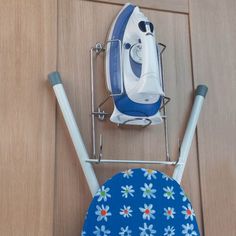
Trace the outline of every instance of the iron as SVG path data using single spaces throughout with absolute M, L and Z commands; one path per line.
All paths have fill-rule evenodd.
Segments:
M 114 109 L 110 119 L 113 122 L 118 124 L 141 125 L 145 126 L 151 124 L 158 124 L 162 122 L 162 118 L 160 112 L 160 108 L 162 104 L 164 93 L 162 87 L 160 53 L 158 45 L 155 38 L 155 30 L 153 25 L 145 15 L 140 11 L 139 7 L 129 3 L 127 3 L 121 10 L 112 24 L 108 37 L 105 60 L 106 80 L 107 87 L 113 97 Z

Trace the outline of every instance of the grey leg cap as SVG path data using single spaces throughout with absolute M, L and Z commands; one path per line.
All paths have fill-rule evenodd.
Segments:
M 55 71 L 56 72 L 53 72 L 48 75 L 48 79 L 49 83 L 53 86 L 58 84 L 62 84 L 62 82 L 59 72 Z
M 196 90 L 196 96 L 199 95 L 204 97 L 204 99 L 208 91 L 208 87 L 205 85 L 198 85 L 197 89 Z

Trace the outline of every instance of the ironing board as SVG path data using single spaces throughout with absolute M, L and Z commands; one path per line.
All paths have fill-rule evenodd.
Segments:
M 139 169 L 131 169 L 117 174 L 107 181 L 100 188 L 95 195 L 91 203 L 86 216 L 83 230 L 81 235 L 98 236 L 152 236 L 156 235 L 171 236 L 179 235 L 190 236 L 195 236 L 200 235 L 193 208 L 184 191 L 176 181 L 164 174 L 154 170 L 141 168 Z
M 192 109 L 187 126 L 180 149 L 179 161 L 175 163 L 175 167 L 172 179 L 164 174 L 154 170 L 141 168 L 142 169 L 130 169 L 115 175 L 100 187 L 92 166 L 90 158 L 77 125 L 62 83 L 59 72 L 54 72 L 49 74 L 49 81 L 53 87 L 58 102 L 73 143 L 84 174 L 91 192 L 94 197 L 91 203 L 85 218 L 85 222 L 83 227 L 82 236 L 128 236 L 196 236 L 200 235 L 195 215 L 190 202 L 180 185 L 184 171 L 193 137 L 204 99 L 207 93 L 208 88 L 204 85 L 199 85 L 196 90 L 196 93 Z

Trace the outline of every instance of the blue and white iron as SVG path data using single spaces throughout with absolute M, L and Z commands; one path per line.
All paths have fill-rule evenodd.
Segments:
M 155 31 L 153 25 L 137 6 L 127 3 L 119 13 L 112 25 L 108 38 L 107 50 L 105 62 L 106 66 L 106 77 L 107 87 L 113 97 L 114 105 L 114 109 L 110 119 L 113 122 L 119 124 L 142 125 L 153 124 L 157 124 L 162 122 L 160 111 L 164 94 L 162 87 L 161 70 L 160 55 L 155 37 Z

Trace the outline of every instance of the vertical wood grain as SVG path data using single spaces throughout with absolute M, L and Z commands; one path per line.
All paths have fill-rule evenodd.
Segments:
M 189 5 L 188 0 L 145 0 L 147 1 L 141 0 L 132 0 L 131 2 L 136 5 L 138 6 L 147 8 L 152 9 L 165 11 L 169 11 L 183 13 L 188 13 L 189 11 Z M 101 2 L 105 2 L 113 4 L 119 4 L 123 5 L 127 3 L 129 1 L 123 0 L 87 0 L 90 1 Z
M 59 52 L 59 62 L 58 69 L 62 76 L 66 90 L 87 148 L 91 154 L 90 89 L 90 67 L 89 50 L 97 42 L 104 42 L 109 28 L 112 21 L 120 9 L 120 6 L 109 4 L 97 3 L 89 1 L 67 1 L 59 0 Z M 188 17 L 184 14 L 169 13 L 152 10 L 144 10 L 157 27 L 159 40 L 168 45 L 164 57 L 165 73 L 168 95 L 174 100 L 168 105 L 169 117 L 169 135 L 172 155 L 175 160 L 178 155 L 178 138 L 182 138 L 192 101 L 192 78 L 190 54 L 189 32 Z M 79 164 L 72 144 L 60 112 L 57 114 L 56 165 L 56 183 L 55 216 L 54 235 L 58 236 L 65 235 L 79 235 L 83 223 L 85 213 L 89 205 L 91 198 L 85 179 Z M 109 158 L 124 158 L 128 157 L 132 159 L 161 160 L 165 159 L 164 154 L 164 140 L 162 127 L 150 127 L 143 131 L 126 129 L 119 129 L 110 123 L 102 124 L 96 121 L 98 132 L 104 127 L 104 154 Z M 195 207 L 201 228 L 201 215 L 199 181 L 196 145 L 194 141 L 183 184 Z M 101 184 L 118 171 L 128 167 L 124 165 L 103 165 L 94 167 Z M 96 100 L 98 101 L 105 96 L 105 84 L 103 56 L 98 59 L 98 73 L 96 79 Z M 150 166 L 171 174 L 172 169 L 156 166 Z M 106 107 L 111 110 L 111 104 Z
M 236 208 L 236 173 L 235 168 L 236 164 L 235 151 L 236 129 L 236 109 L 235 102 L 236 80 L 236 48 L 235 44 L 236 32 L 235 21 L 236 23 L 236 0 L 230 0 L 224 1 L 216 0 L 190 0 L 190 14 L 194 79 L 195 83 L 206 83 L 209 87 L 209 91 L 201 118 L 198 127 L 198 142 L 200 165 L 200 173 L 203 204 L 205 235 L 212 235 L 219 236 L 223 235 L 236 236 L 236 222 L 235 218 Z
M 55 236 L 68 235 L 79 235 L 84 220 L 84 216 L 91 199 L 89 191 L 60 112 L 55 113 L 55 98 L 46 81 L 48 72 L 56 69 L 57 43 L 57 0 L 34 0 L 30 1 L 16 0 L 3 0 L 0 4 L 0 23 L 1 27 L 0 42 L 0 136 L 0 235 L 28 236 L 37 235 L 53 235 L 53 222 Z M 177 159 L 178 149 L 178 138 L 182 138 L 192 100 L 192 78 L 195 84 L 208 83 L 209 91 L 198 126 L 198 135 L 193 144 L 183 181 L 183 185 L 193 203 L 201 230 L 203 219 L 205 232 L 201 235 L 222 235 L 235 236 L 236 228 L 235 214 L 236 210 L 236 164 L 234 142 L 236 138 L 236 108 L 233 100 L 236 87 L 236 49 L 234 40 L 236 36 L 235 21 L 236 2 L 232 0 L 223 1 L 217 0 L 191 0 L 189 9 L 186 0 L 170 1 L 146 1 L 136 0 L 135 2 L 146 8 L 145 12 L 157 26 L 159 41 L 167 45 L 164 60 L 167 94 L 173 101 L 168 105 L 169 123 L 169 137 L 173 159 Z M 73 0 L 67 1 L 59 0 L 59 6 L 59 45 L 58 49 L 59 61 L 58 68 L 62 75 L 67 93 L 87 147 L 91 152 L 90 95 L 89 49 L 98 41 L 103 42 L 112 21 L 121 7 L 115 4 L 123 4 L 124 0 L 84 1 Z M 108 123 L 104 124 L 97 122 L 98 131 L 104 128 L 104 153 L 108 158 L 155 159 L 164 159 L 163 132 L 161 127 L 149 128 L 143 131 L 125 129 L 121 130 Z M 101 183 L 118 171 L 128 167 L 124 165 L 103 165 L 95 168 Z M 98 59 L 97 100 L 102 99 L 105 92 L 103 56 Z M 203 216 L 202 220 L 199 179 L 201 185 Z M 56 177 L 54 182 L 54 164 L 55 154 L 57 159 L 56 164 Z M 172 168 L 157 168 L 171 174 Z M 191 68 L 191 53 L 193 62 L 193 79 Z M 190 8 L 190 29 L 187 14 Z M 127 145 L 127 140 L 132 140 L 132 145 Z M 200 171 L 198 165 L 197 152 L 199 157 Z M 153 9 L 165 10 L 162 13 Z M 189 36 L 191 33 L 191 52 Z M 106 109 L 112 109 L 110 103 Z M 54 200 L 54 186 L 56 191 Z
M 56 0 L 34 0 L 30 1 L 16 0 L 9 0 L 0 2 L 0 23 L 1 27 L 0 42 L 0 131 L 1 138 L 0 146 L 0 235 L 5 236 L 28 236 L 36 235 L 51 236 L 53 232 L 53 209 L 55 142 L 55 101 L 46 80 L 48 72 L 55 69 L 56 65 Z

